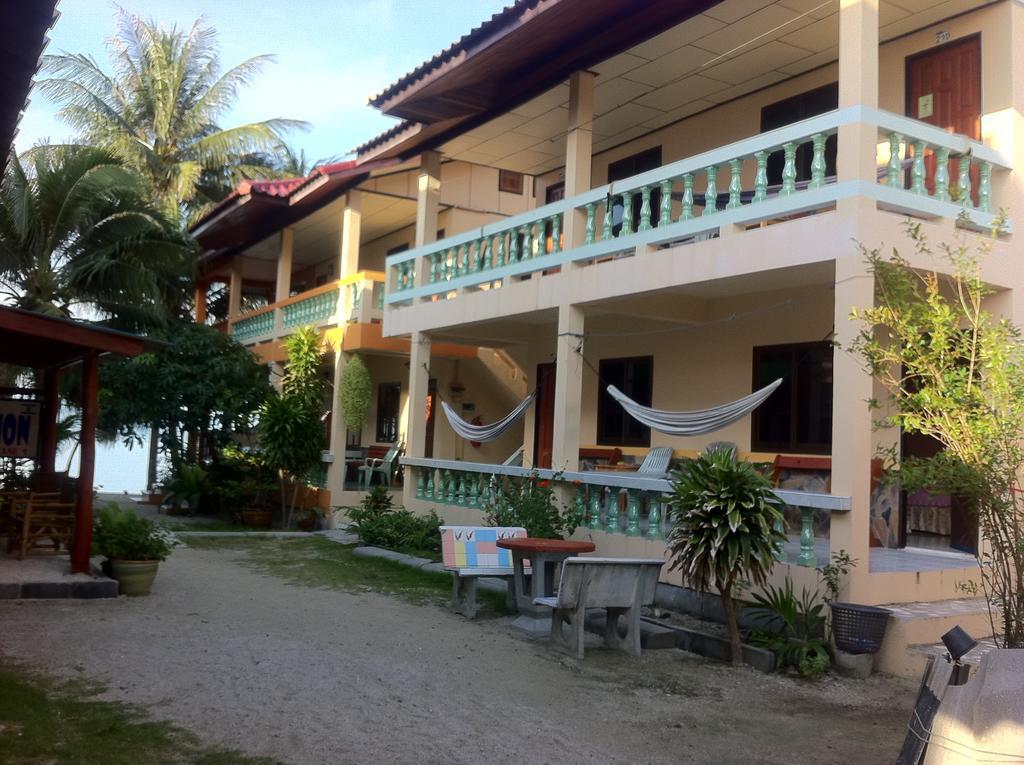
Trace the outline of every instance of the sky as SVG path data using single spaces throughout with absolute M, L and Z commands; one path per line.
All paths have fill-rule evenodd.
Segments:
M 227 68 L 255 55 L 272 54 L 277 58 L 249 88 L 241 92 L 235 109 L 221 119 L 221 128 L 274 117 L 305 120 L 313 124 L 307 133 L 293 133 L 290 142 L 313 160 L 342 155 L 396 123 L 367 105 L 368 98 L 443 49 L 512 0 L 123 0 L 119 5 L 129 12 L 188 29 L 200 17 L 219 31 L 222 64 Z M 62 0 L 58 6 L 61 16 L 52 31 L 46 53 L 83 53 L 93 56 L 107 72 L 112 69 L 104 42 L 115 32 L 116 4 L 107 0 Z M 40 93 L 33 93 L 15 142 L 20 152 L 45 139 L 58 143 L 70 137 L 70 131 L 55 118 L 56 108 Z

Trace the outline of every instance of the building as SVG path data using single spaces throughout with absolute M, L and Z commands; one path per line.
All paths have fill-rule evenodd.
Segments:
M 713 441 L 734 442 L 742 459 L 773 462 L 805 536 L 774 574 L 812 582 L 814 565 L 841 548 L 858 560 L 843 597 L 860 603 L 902 604 L 879 664 L 892 671 L 915 672 L 904 646 L 932 641 L 957 620 L 981 634 L 988 625 L 983 606 L 956 601 L 958 584 L 976 578 L 977 526 L 953 499 L 902 495 L 878 483 L 877 448 L 896 444 L 904 454 L 922 454 L 934 444 L 874 429 L 866 401 L 880 393 L 854 357 L 831 346 L 852 339 L 851 308 L 871 304 L 875 288 L 858 247 L 903 246 L 913 264 L 931 268 L 936 261 L 908 250 L 904 222 L 914 220 L 934 243 L 951 239 L 959 216 L 965 228 L 986 232 L 1001 209 L 1011 217 L 984 267 L 993 311 L 1021 322 L 1021 276 L 1015 262 L 1013 223 L 1024 187 L 1013 169 L 1023 155 L 1024 78 L 1022 3 L 969 0 L 729 0 L 718 2 L 530 1 L 511 5 L 370 100 L 403 123 L 359 148 L 359 164 L 420 157 L 421 188 L 439 188 L 418 198 L 417 248 L 387 256 L 384 337 L 410 339 L 410 405 L 404 493 L 407 508 L 436 508 L 450 522 L 480 521 L 480 497 L 491 474 L 515 474 L 516 467 L 453 461 L 465 455 L 429 452 L 427 408 L 435 346 L 452 343 L 500 348 L 521 367 L 538 397 L 521 430 L 527 465 L 564 471 L 588 512 L 586 533 L 604 554 L 661 554 L 658 484 L 628 473 L 580 470 L 580 456 L 615 447 L 637 462 L 654 446 L 671 446 L 677 456 L 695 455 Z M 527 187 L 536 202 L 527 212 L 434 238 L 433 220 L 447 183 L 435 168 L 460 161 L 496 168 L 509 188 Z M 785 385 L 752 416 L 704 437 L 670 438 L 637 426 L 603 391 L 611 381 L 639 402 L 669 410 L 695 410 L 735 400 L 781 375 Z M 619 488 L 631 490 L 619 508 Z

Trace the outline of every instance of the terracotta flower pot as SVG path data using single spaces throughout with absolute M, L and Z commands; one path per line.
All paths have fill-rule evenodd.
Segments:
M 111 576 L 119 582 L 120 593 L 129 596 L 141 596 L 148 595 L 158 570 L 159 562 L 154 560 L 147 561 L 110 560 Z

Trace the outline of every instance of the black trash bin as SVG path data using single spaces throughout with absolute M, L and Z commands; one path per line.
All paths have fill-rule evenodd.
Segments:
M 839 649 L 849 654 L 864 654 L 879 652 L 891 612 L 886 609 L 874 606 L 846 603 L 831 603 L 833 640 Z

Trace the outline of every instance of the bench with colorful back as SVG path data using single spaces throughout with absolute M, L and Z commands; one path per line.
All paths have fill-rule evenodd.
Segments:
M 453 578 L 452 609 L 473 619 L 477 611 L 476 596 L 477 579 L 482 576 L 508 578 L 510 588 L 513 571 L 511 552 L 496 546 L 499 539 L 526 537 L 528 532 L 523 527 L 441 526 L 442 563 L 445 569 L 451 571 Z

